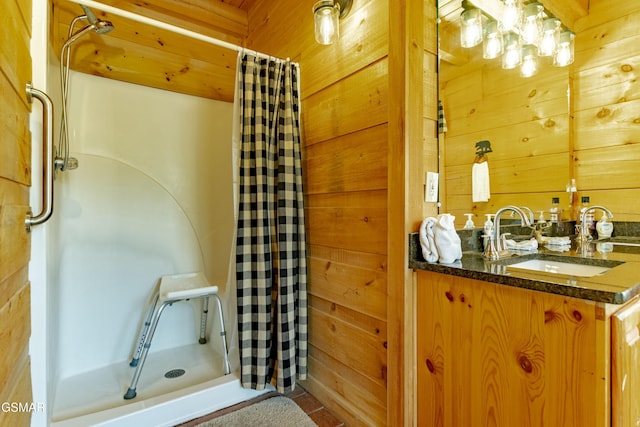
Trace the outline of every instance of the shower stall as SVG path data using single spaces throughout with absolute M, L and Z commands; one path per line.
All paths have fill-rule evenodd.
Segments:
M 45 411 L 33 414 L 32 426 L 170 426 L 259 395 L 256 391 L 243 389 L 239 384 L 234 280 L 231 268 L 234 232 L 234 212 L 231 132 L 233 105 L 73 72 L 66 76 L 47 40 L 48 0 L 35 0 L 32 48 L 34 84 L 50 93 L 56 107 L 55 128 L 63 131 L 58 139 L 58 157 L 66 160 L 56 165 L 54 214 L 48 223 L 32 231 L 32 335 L 30 343 L 34 402 L 44 403 Z M 206 344 L 198 344 L 201 300 L 178 302 L 164 310 L 133 400 L 122 399 L 134 370 L 128 365 L 142 320 L 160 276 L 202 271 L 212 285 L 217 285 L 224 310 L 232 374 L 225 375 L 220 339 L 210 338 Z M 112 23 L 98 20 L 85 7 L 83 20 L 86 26 L 71 35 L 68 47 L 92 31 L 108 38 Z M 221 333 L 215 305 L 211 303 L 208 329 L 210 337 L 218 337 Z M 41 190 L 35 181 L 32 195 L 36 200 Z M 66 130 L 60 124 L 63 113 L 67 120 Z M 60 109 L 63 97 L 67 99 L 66 108 Z M 40 161 L 34 145 L 35 164 Z M 68 131 L 68 150 L 63 143 Z M 34 142 L 40 136 L 34 130 Z

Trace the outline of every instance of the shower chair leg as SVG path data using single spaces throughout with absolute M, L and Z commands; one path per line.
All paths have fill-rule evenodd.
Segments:
M 206 334 L 206 326 L 208 310 L 209 302 L 209 298 L 210 297 L 206 296 L 203 299 L 203 308 L 201 316 L 200 334 L 199 343 L 200 344 L 205 344 L 207 343 Z
M 130 367 L 136 367 L 138 364 L 140 355 L 142 351 L 146 337 L 148 333 L 151 320 L 158 302 L 159 298 L 159 291 L 156 291 L 153 301 L 150 307 L 146 316 L 144 324 L 140 331 L 138 338 L 136 341 L 138 343 L 131 361 L 130 362 Z
M 230 364 L 228 354 L 228 350 L 226 336 L 226 331 L 221 301 L 217 294 L 213 294 L 212 297 L 214 297 L 217 305 L 221 331 L 220 333 L 223 347 L 223 352 L 225 375 L 231 374 Z
M 176 301 L 165 301 L 157 311 L 155 305 L 154 307 L 150 324 L 148 328 L 148 332 L 142 344 L 142 349 L 139 356 L 139 361 L 137 364 L 130 386 L 124 396 L 124 399 L 128 400 L 136 397 L 136 387 L 150 347 L 152 339 L 156 329 L 160 316 L 165 308 L 169 305 Z

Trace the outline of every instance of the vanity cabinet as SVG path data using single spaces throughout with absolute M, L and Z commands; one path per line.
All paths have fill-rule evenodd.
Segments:
M 626 305 L 612 316 L 612 380 L 611 384 L 612 396 L 612 424 L 616 427 L 640 425 L 640 301 Z
M 561 426 L 566 427 L 613 426 L 618 427 L 635 425 L 639 415 L 640 377 L 639 371 L 640 355 L 640 303 L 636 298 L 623 306 L 601 303 L 428 271 L 417 271 L 417 370 L 418 426 L 438 426 L 469 427 L 481 426 L 518 427 Z

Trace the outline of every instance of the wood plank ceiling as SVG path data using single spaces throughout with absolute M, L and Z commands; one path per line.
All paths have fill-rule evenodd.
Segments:
M 232 103 L 237 52 L 107 13 L 92 8 L 98 18 L 111 21 L 116 29 L 108 34 L 100 35 L 91 32 L 72 44 L 70 65 L 73 70 L 128 82 Z M 248 33 L 248 12 L 257 0 L 99 0 L 105 4 L 239 45 L 244 45 Z M 70 24 L 74 17 L 84 14 L 79 5 L 63 0 L 52 0 L 51 40 L 54 51 L 59 59 L 61 47 L 68 38 Z M 86 21 L 82 21 L 74 27 L 74 32 L 86 25 Z

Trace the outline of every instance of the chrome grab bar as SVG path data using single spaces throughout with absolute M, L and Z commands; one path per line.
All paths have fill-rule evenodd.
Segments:
M 42 201 L 42 210 L 38 215 L 34 216 L 28 211 L 25 222 L 27 231 L 30 231 L 32 226 L 42 224 L 50 218 L 53 212 L 53 164 L 54 160 L 53 149 L 53 103 L 47 94 L 33 87 L 31 82 L 27 82 L 26 93 L 27 91 L 27 100 L 31 104 L 34 98 L 38 99 L 42 104 L 44 121 L 43 126 L 43 178 Z

